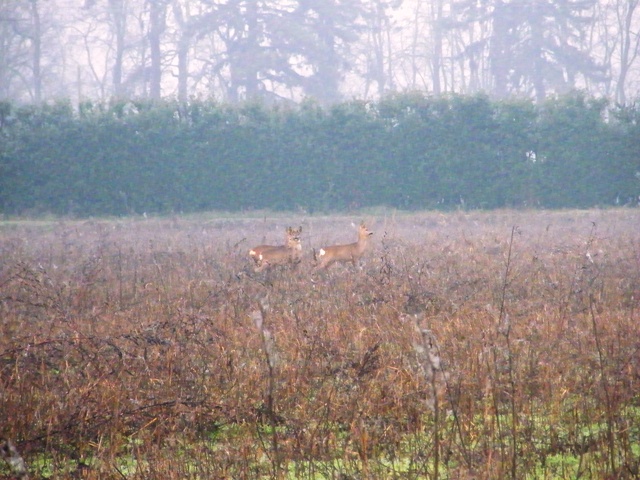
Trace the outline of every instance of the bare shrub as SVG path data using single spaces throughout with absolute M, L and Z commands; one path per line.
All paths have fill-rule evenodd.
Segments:
M 386 214 L 376 219 L 376 235 L 359 266 L 340 265 L 316 275 L 312 270 L 312 249 L 348 235 L 335 229 L 354 219 L 312 216 L 303 220 L 303 258 L 299 268 L 254 273 L 246 248 L 301 220 L 287 217 L 269 222 L 250 219 L 200 218 L 33 223 L 0 226 L 0 273 L 2 437 L 10 438 L 35 477 L 52 470 L 59 476 L 150 478 L 254 478 L 258 477 L 347 478 L 485 478 L 564 477 L 633 478 L 639 470 L 640 378 L 640 245 L 637 230 L 640 214 L 635 210 L 604 211 Z

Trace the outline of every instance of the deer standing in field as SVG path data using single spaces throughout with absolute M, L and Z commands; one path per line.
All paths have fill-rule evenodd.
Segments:
M 358 241 L 354 243 L 343 245 L 336 245 L 324 247 L 319 250 L 319 254 L 317 258 L 318 262 L 316 269 L 325 269 L 336 262 L 345 263 L 350 262 L 355 266 L 364 253 L 368 246 L 369 242 L 369 237 L 374 233 L 369 231 L 365 224 L 361 222 L 358 232 Z
M 260 262 L 260 255 L 266 250 L 278 247 L 275 245 L 266 245 L 262 244 L 264 245 L 259 245 L 249 250 L 249 255 L 254 261 L 257 266 Z M 292 236 L 294 231 L 292 227 L 288 227 L 285 232 L 285 246 L 289 241 L 290 237 Z
M 270 266 L 279 265 L 292 264 L 297 265 L 301 260 L 302 253 L 301 236 L 302 227 L 295 229 L 288 227 L 286 231 L 286 241 L 284 246 L 275 246 L 261 245 L 250 250 L 249 255 L 253 258 L 256 263 L 255 271 L 259 272 Z

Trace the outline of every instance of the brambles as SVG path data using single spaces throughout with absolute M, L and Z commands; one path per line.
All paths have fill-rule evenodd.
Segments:
M 186 219 L 67 222 L 2 227 L 0 273 L 2 417 L 0 436 L 11 440 L 35 477 L 50 471 L 69 472 L 88 478 L 282 477 L 287 478 L 411 478 L 596 477 L 633 478 L 640 466 L 640 417 L 639 336 L 640 247 L 637 236 L 638 210 L 576 212 L 513 212 L 395 215 L 377 220 L 380 242 L 373 241 L 360 269 L 338 266 L 314 277 L 309 250 L 297 269 L 271 270 L 267 281 L 253 270 L 243 239 L 258 239 L 268 226 L 249 219 Z M 311 247 L 319 246 L 345 219 L 317 217 L 303 225 Z

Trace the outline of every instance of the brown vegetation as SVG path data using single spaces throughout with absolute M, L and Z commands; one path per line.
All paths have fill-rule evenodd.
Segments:
M 1 437 L 10 440 L 35 476 L 98 478 L 475 478 L 634 478 L 640 467 L 640 210 L 604 211 L 389 214 L 376 217 L 377 234 L 359 269 L 346 265 L 312 276 L 310 248 L 344 237 L 336 228 L 352 219 L 311 217 L 304 221 L 306 255 L 298 269 L 283 267 L 255 274 L 246 246 L 301 219 L 175 219 L 4 223 L 0 229 L 1 401 Z

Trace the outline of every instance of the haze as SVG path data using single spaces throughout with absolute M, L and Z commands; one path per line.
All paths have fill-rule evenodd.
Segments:
M 229 102 L 257 98 L 269 101 L 298 101 L 310 97 L 325 105 L 350 98 L 375 99 L 390 91 L 418 91 L 470 94 L 482 91 L 494 97 L 523 97 L 540 101 L 549 96 L 577 89 L 625 104 L 637 97 L 640 90 L 640 66 L 638 60 L 640 17 L 639 0 L 414 0 L 410 1 L 356 0 L 311 1 L 307 0 L 257 1 L 235 0 L 4 0 L 0 2 L 0 99 L 29 103 L 59 99 L 104 101 L 113 98 L 212 98 Z

